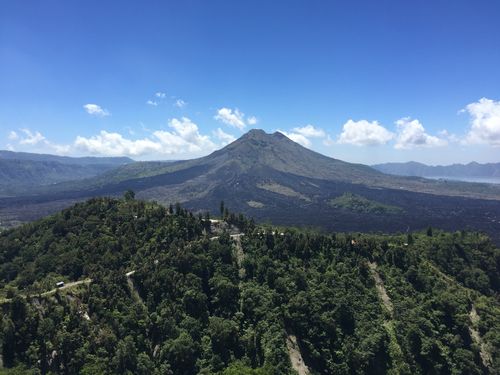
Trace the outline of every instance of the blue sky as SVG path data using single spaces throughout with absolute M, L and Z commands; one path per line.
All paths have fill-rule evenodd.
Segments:
M 433 164 L 476 161 L 500 162 L 500 4 L 497 0 L 482 1 L 384 1 L 72 1 L 36 0 L 28 2 L 2 0 L 0 16 L 0 148 L 73 155 L 126 155 L 139 160 L 187 158 L 206 154 L 253 128 L 283 132 L 300 143 L 324 154 L 349 161 L 368 163 L 415 160 Z

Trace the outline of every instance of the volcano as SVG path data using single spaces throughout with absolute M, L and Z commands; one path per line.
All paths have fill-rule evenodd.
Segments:
M 132 189 L 138 198 L 152 200 L 166 205 L 178 202 L 190 210 L 218 214 L 221 200 L 232 212 L 241 212 L 258 220 L 286 225 L 309 226 L 323 230 L 395 232 L 432 226 L 450 230 L 469 228 L 486 231 L 494 237 L 499 236 L 498 225 L 500 221 L 500 187 L 492 185 L 430 180 L 424 178 L 396 176 L 385 174 L 365 165 L 349 163 L 314 152 L 294 142 L 280 132 L 270 134 L 254 128 L 237 140 L 205 157 L 178 162 L 139 162 L 123 165 L 100 176 L 81 181 L 77 184 L 67 183 L 58 184 L 34 195 L 0 200 L 1 214 L 20 215 L 24 212 L 49 213 L 56 201 L 58 210 L 64 204 L 99 195 L 121 195 L 125 190 Z

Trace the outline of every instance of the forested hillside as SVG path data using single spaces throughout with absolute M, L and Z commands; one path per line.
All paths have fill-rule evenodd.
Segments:
M 39 154 L 19 152 L 15 152 L 0 150 L 0 197 L 5 196 L 17 196 L 25 194 L 31 194 L 37 189 L 53 187 L 57 183 L 72 181 L 77 185 L 80 184 L 82 179 L 94 177 L 116 168 L 133 162 L 133 160 L 125 157 L 68 157 L 44 154 Z
M 167 208 L 154 203 L 136 200 L 129 191 L 124 199 L 96 198 L 39 221 L 0 234 L 0 334 L 2 373 L 53 374 L 267 374 L 411 374 L 498 374 L 500 367 L 500 251 L 483 234 L 464 232 L 447 233 L 431 229 L 423 232 L 390 236 L 361 234 L 319 233 L 301 230 L 257 225 L 240 215 L 231 214 L 221 205 L 224 221 L 213 221 L 206 215 L 194 215 L 178 206 Z M 65 287 L 54 289 L 58 281 L 65 281 Z

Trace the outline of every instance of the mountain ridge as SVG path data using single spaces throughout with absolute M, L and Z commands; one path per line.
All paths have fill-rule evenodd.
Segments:
M 0 150 L 0 159 L 9 160 L 13 159 L 18 160 L 48 161 L 53 161 L 66 164 L 81 165 L 110 164 L 119 165 L 134 162 L 134 160 L 128 157 L 102 157 L 84 156 L 80 157 L 64 156 L 49 154 L 43 154 L 23 152 L 19 152 L 7 150 Z
M 433 177 L 467 177 L 500 178 L 500 163 L 482 163 L 472 162 L 465 164 L 456 163 L 449 165 L 436 165 L 434 166 L 412 161 L 408 162 L 396 163 L 385 163 L 372 165 L 373 168 L 384 173 L 406 176 Z
M 113 158 L 81 157 L 77 158 L 45 154 L 38 154 L 0 150 L 0 196 L 18 195 L 24 193 L 28 193 L 37 187 L 51 185 L 67 181 L 81 180 L 87 178 L 95 177 L 122 165 L 133 162 L 133 160 L 128 158 Z

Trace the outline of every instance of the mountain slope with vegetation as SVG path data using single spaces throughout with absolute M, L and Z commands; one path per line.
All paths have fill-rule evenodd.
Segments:
M 485 235 L 466 232 L 447 233 L 431 229 L 423 232 L 396 236 L 330 233 L 326 234 L 257 225 L 243 216 L 232 214 L 221 204 L 224 221 L 212 221 L 208 215 L 194 215 L 177 205 L 167 209 L 157 204 L 135 200 L 130 192 L 124 199 L 96 198 L 39 221 L 0 234 L 0 341 L 4 373 L 161 374 L 291 374 L 298 353 L 310 374 L 496 374 L 500 364 L 499 251 Z M 80 280 L 84 282 L 46 294 L 60 280 L 68 282 Z
M 57 162 L 62 164 L 77 165 L 111 165 L 118 166 L 134 162 L 134 160 L 127 157 L 76 157 L 62 156 L 47 154 L 42 154 L 22 152 L 17 152 L 4 150 L 0 150 L 0 159 L 7 160 L 25 160 L 45 162 Z
M 66 181 L 72 181 L 95 177 L 127 163 L 133 163 L 133 160 L 128 158 L 103 158 L 85 157 L 79 158 L 65 157 L 50 155 L 26 153 L 6 151 L 0 151 L 0 195 L 9 196 L 15 196 L 23 194 L 27 194 L 45 185 L 52 185 Z M 77 185 L 80 181 L 75 182 Z

